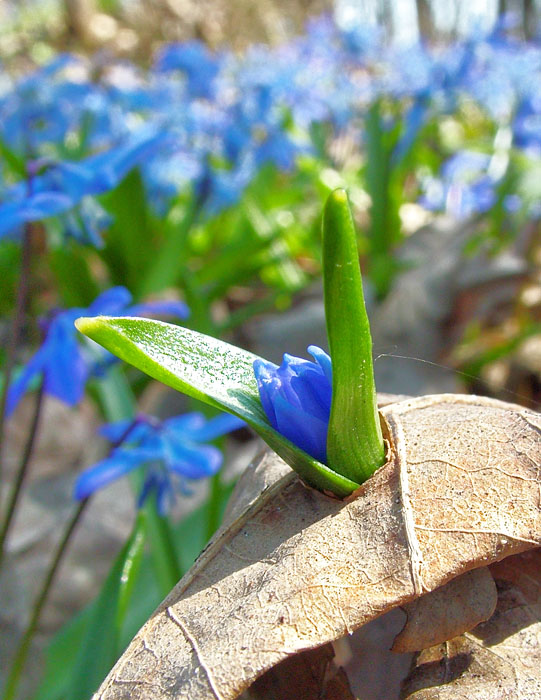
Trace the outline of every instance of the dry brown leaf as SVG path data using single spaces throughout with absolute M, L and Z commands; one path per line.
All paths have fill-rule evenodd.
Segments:
M 242 514 L 236 509 L 188 573 L 140 631 L 102 685 L 96 697 L 104 700 L 143 699 L 233 700 L 267 670 L 292 655 L 342 637 L 394 607 L 405 604 L 472 569 L 484 566 L 541 544 L 540 475 L 541 453 L 540 416 L 517 406 L 472 396 L 440 395 L 407 400 L 385 406 L 381 411 L 388 425 L 393 458 L 373 475 L 349 502 L 341 502 L 304 486 L 294 473 L 285 470 L 276 456 L 266 457 L 278 470 L 262 492 L 251 493 L 245 485 Z
M 450 699 L 456 700 L 500 700 L 512 698 L 519 700 L 538 700 L 541 696 L 541 550 L 537 549 L 510 557 L 489 567 L 498 587 L 498 602 L 495 614 L 490 619 L 469 633 L 422 652 L 418 657 L 416 667 L 405 685 L 403 697 L 417 700 Z
M 480 623 L 489 619 L 493 613 L 497 603 L 497 592 L 494 580 L 487 567 L 483 567 L 466 572 L 433 591 L 422 596 L 402 607 L 407 615 L 407 621 L 403 629 L 393 642 L 392 651 L 400 653 L 422 650 L 450 639 L 474 628 Z

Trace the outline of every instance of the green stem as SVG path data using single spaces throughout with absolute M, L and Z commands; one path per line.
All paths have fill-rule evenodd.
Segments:
M 3 692 L 3 700 L 14 700 L 17 691 L 36 629 L 49 593 L 69 542 L 78 524 L 89 501 L 88 497 L 81 502 L 71 519 L 61 540 L 58 545 L 43 582 L 41 590 L 35 603 L 31 617 L 16 650 L 8 677 Z
M 0 531 L 0 570 L 4 557 L 6 540 L 16 512 L 20 497 L 22 488 L 26 478 L 37 437 L 42 410 L 44 394 L 44 385 L 43 379 L 37 394 L 34 412 L 29 432 L 28 437 L 8 503 L 6 513 Z
M 2 483 L 2 457 L 4 437 L 7 400 L 14 366 L 17 348 L 24 320 L 29 290 L 32 251 L 31 246 L 31 225 L 27 224 L 24 228 L 21 255 L 21 266 L 14 315 L 6 352 L 6 358 L 4 372 L 4 379 L 0 397 L 0 488 Z

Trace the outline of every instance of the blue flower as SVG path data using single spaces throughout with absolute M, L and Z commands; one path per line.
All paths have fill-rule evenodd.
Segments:
M 158 73 L 179 70 L 185 73 L 187 80 L 187 89 L 190 96 L 197 98 L 211 98 L 213 94 L 213 83 L 220 70 L 221 57 L 213 55 L 202 42 L 195 40 L 182 43 L 176 43 L 166 46 L 157 57 L 155 69 Z
M 132 299 L 130 292 L 125 287 L 114 287 L 104 292 L 87 308 L 73 308 L 55 312 L 41 323 L 45 335 L 44 342 L 10 386 L 8 391 L 6 409 L 7 416 L 11 415 L 22 397 L 37 378 L 43 377 L 45 393 L 54 396 L 72 407 L 82 399 L 87 381 L 93 375 L 103 373 L 103 367 L 111 356 L 92 344 L 79 342 L 80 337 L 73 323 L 79 316 L 168 314 L 182 318 L 188 316 L 188 309 L 184 303 L 177 301 L 159 301 L 140 304 L 130 306 Z
M 147 416 L 139 416 L 133 421 L 126 420 L 106 425 L 100 429 L 100 433 L 116 445 L 109 456 L 84 471 L 76 481 L 74 494 L 76 499 L 81 500 L 120 477 L 145 464 L 147 471 L 139 500 L 140 507 L 152 490 L 156 493 L 159 511 L 165 513 L 172 499 L 176 487 L 186 492 L 186 482 L 210 476 L 218 472 L 223 460 L 222 452 L 216 447 L 205 443 L 245 425 L 239 418 L 224 413 L 207 421 L 201 413 L 190 413 L 161 421 Z
M 282 363 L 279 367 L 273 363 L 258 359 L 254 363 L 254 370 L 258 386 L 260 398 L 267 417 L 273 428 L 322 463 L 326 463 L 326 452 L 327 434 L 332 395 L 332 371 L 331 358 L 321 349 L 316 346 L 309 346 L 308 351 L 316 361 L 314 362 L 284 354 Z
M 513 123 L 514 141 L 514 145 L 524 150 L 533 157 L 538 157 L 541 152 L 541 96 L 534 94 L 521 101 L 517 109 Z
M 89 157 L 79 162 L 50 162 L 45 164 L 46 170 L 41 174 L 30 177 L 28 182 L 21 182 L 13 186 L 3 193 L 4 202 L 0 204 L 0 238 L 10 233 L 24 223 L 68 213 L 78 205 L 82 205 L 79 212 L 83 222 L 80 229 L 75 228 L 72 220 L 68 225 L 68 232 L 82 231 L 86 233 L 85 242 L 98 243 L 96 224 L 103 225 L 110 221 L 101 208 L 92 207 L 88 202 L 88 197 L 101 194 L 114 188 L 138 163 L 154 154 L 167 143 L 169 136 L 165 133 L 146 129 L 126 143 Z
M 419 202 L 428 209 L 433 210 L 443 209 L 450 215 L 457 219 L 462 220 L 478 213 L 485 213 L 496 203 L 496 189 L 500 181 L 489 175 L 490 156 L 483 153 L 465 150 L 457 152 L 442 165 L 440 178 L 426 178 L 422 185 L 425 193 L 420 197 Z

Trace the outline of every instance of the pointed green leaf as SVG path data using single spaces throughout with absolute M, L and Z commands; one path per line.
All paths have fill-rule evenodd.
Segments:
M 330 195 L 325 208 L 323 223 L 323 248 L 325 307 L 328 338 L 333 369 L 333 393 L 327 441 L 327 462 L 333 470 L 359 483 L 365 481 L 386 460 L 379 418 L 373 371 L 371 334 L 364 300 L 354 225 L 345 190 L 337 190 Z
M 304 452 L 271 427 L 261 404 L 252 364 L 257 356 L 234 346 L 192 330 L 154 320 L 129 318 L 94 317 L 78 319 L 76 325 L 79 330 L 122 359 L 171 387 L 213 406 L 229 412 L 245 420 L 306 482 L 322 491 L 329 491 L 341 497 L 348 495 L 357 488 L 358 483 L 336 473 Z

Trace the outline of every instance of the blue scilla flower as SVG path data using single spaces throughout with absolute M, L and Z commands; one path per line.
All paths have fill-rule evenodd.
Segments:
M 211 98 L 213 94 L 213 83 L 221 68 L 222 56 L 213 54 L 203 43 L 197 40 L 187 42 L 170 44 L 159 53 L 154 67 L 157 73 L 179 70 L 186 74 L 188 94 L 192 97 Z
M 105 353 L 93 344 L 81 342 L 81 337 L 74 325 L 74 321 L 81 316 L 116 315 L 135 315 L 164 314 L 184 318 L 189 314 L 186 304 L 179 301 L 160 301 L 131 305 L 132 299 L 130 292 L 126 288 L 118 286 L 105 291 L 86 309 L 77 307 L 54 312 L 40 323 L 45 337 L 42 345 L 25 366 L 9 388 L 7 397 L 6 414 L 11 415 L 22 397 L 36 379 L 42 377 L 44 392 L 57 398 L 71 406 L 76 405 L 82 398 L 87 380 L 96 373 L 100 373 L 110 354 Z
M 28 182 L 21 182 L 11 187 L 2 194 L 3 201 L 0 205 L 0 238 L 9 234 L 25 223 L 66 214 L 80 204 L 80 215 L 85 225 L 78 229 L 68 225 L 68 232 L 79 231 L 87 232 L 84 242 L 99 243 L 96 226 L 101 221 L 104 226 L 109 219 L 105 217 L 88 216 L 88 197 L 98 195 L 113 189 L 129 172 L 143 160 L 153 155 L 165 145 L 169 138 L 167 134 L 153 129 L 143 129 L 140 133 L 129 140 L 108 150 L 89 157 L 79 162 L 56 162 L 44 163 L 44 172 L 30 177 Z M 85 226 L 92 226 L 92 230 L 89 234 Z
M 280 433 L 322 463 L 326 463 L 326 452 L 327 434 L 332 395 L 332 371 L 331 358 L 320 348 L 314 345 L 307 347 L 315 362 L 284 354 L 281 366 L 259 359 L 254 362 L 254 370 L 263 407 L 271 425 Z
M 139 499 L 140 507 L 153 490 L 156 494 L 158 506 L 161 513 L 165 513 L 172 500 L 176 487 L 185 492 L 187 482 L 211 476 L 220 469 L 223 459 L 221 451 L 216 447 L 205 443 L 245 425 L 243 421 L 234 416 L 223 414 L 208 420 L 201 413 L 190 413 L 161 421 L 149 416 L 140 415 L 133 421 L 125 420 L 103 426 L 99 432 L 116 446 L 109 456 L 84 471 L 76 481 L 74 494 L 76 499 L 82 500 L 111 482 L 141 466 L 145 466 L 147 470 Z
M 520 102 L 516 112 L 512 127 L 513 129 L 513 141 L 515 146 L 524 150 L 533 157 L 538 157 L 541 152 L 541 96 L 534 94 Z

